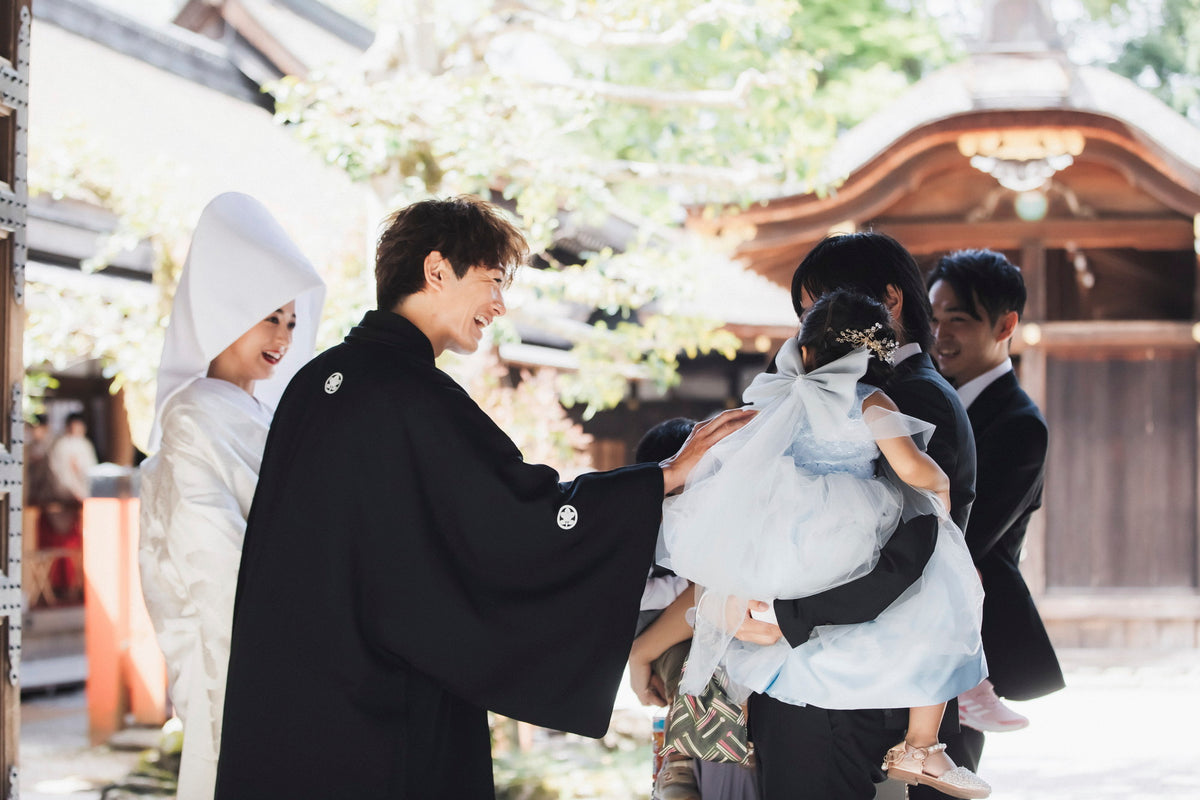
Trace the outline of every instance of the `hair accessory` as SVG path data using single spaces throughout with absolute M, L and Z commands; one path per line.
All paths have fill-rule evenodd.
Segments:
M 850 344 L 855 347 L 866 347 L 871 350 L 878 359 L 891 365 L 898 344 L 894 338 L 886 335 L 882 336 L 876 335 L 883 327 L 881 323 L 877 322 L 865 329 L 847 329 L 840 331 L 835 340 L 836 342 Z

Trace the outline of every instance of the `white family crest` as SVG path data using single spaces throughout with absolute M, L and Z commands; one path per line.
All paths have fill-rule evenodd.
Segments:
M 338 391 L 343 381 L 343 375 L 339 372 L 333 372 L 327 379 L 324 385 L 325 393 L 332 394 Z
M 562 530 L 569 530 L 576 526 L 579 518 L 577 510 L 573 505 L 565 504 L 558 510 L 557 523 Z

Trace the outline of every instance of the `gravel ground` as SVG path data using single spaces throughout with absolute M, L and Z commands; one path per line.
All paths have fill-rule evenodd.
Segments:
M 1068 689 L 1046 698 L 1012 705 L 1033 720 L 1030 727 L 1020 732 L 989 735 L 981 774 L 994 785 L 993 800 L 1197 800 L 1200 796 L 1200 738 L 1195 729 L 1200 716 L 1200 650 L 1169 653 L 1137 653 L 1102 651 L 1067 651 L 1060 654 L 1067 672 Z M 65 797 L 84 800 L 99 798 L 101 788 L 124 777 L 137 762 L 137 750 L 90 746 L 87 737 L 86 698 L 82 689 L 57 694 L 29 696 L 22 703 L 20 781 L 23 800 L 47 800 Z M 574 741 L 575 757 L 565 750 L 561 737 L 537 736 L 535 749 L 547 748 L 546 759 L 585 761 L 594 770 L 622 773 L 589 776 L 585 766 L 576 787 L 555 783 L 563 798 L 630 800 L 630 787 L 648 785 L 649 763 L 649 713 L 639 708 L 626 689 L 618 698 L 619 718 L 625 728 L 644 728 L 646 739 L 644 764 L 637 755 L 607 755 L 598 744 L 585 740 Z M 154 741 L 153 731 L 141 731 L 131 737 L 134 745 Z

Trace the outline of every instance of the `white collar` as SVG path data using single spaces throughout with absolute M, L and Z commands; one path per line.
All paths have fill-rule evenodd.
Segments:
M 1003 375 L 1013 370 L 1011 358 L 1006 358 L 1003 362 L 984 373 L 972 379 L 956 389 L 956 391 L 965 407 L 969 407 L 989 385 Z
M 910 342 L 898 347 L 893 356 L 893 366 L 896 366 L 906 359 L 922 352 L 920 344 L 916 342 Z

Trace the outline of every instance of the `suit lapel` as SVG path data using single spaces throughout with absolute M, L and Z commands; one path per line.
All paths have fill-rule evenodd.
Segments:
M 968 416 L 974 430 L 979 431 L 1006 409 L 1010 402 L 1013 394 L 1019 387 L 1014 371 L 1009 371 L 999 377 L 983 390 L 967 410 Z
M 893 381 L 898 381 L 906 379 L 911 376 L 924 369 L 933 369 L 932 362 L 927 354 L 923 352 L 918 352 L 895 366 L 892 378 Z

